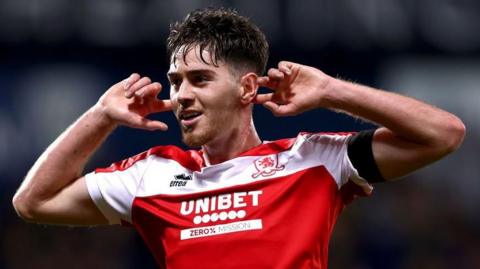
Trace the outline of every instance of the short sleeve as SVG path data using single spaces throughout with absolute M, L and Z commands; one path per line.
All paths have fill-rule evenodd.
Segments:
M 124 221 L 131 223 L 131 210 L 134 198 L 135 198 L 138 186 L 142 178 L 148 164 L 148 159 L 138 155 L 136 156 L 114 164 L 107 168 L 96 169 L 94 172 L 88 173 L 85 177 L 88 191 L 92 199 L 99 209 L 108 220 L 110 224 L 120 224 Z
M 365 179 L 361 177 L 349 158 L 348 153 L 348 142 L 353 133 L 301 133 L 297 143 L 298 151 L 307 159 L 312 159 L 325 166 L 325 167 L 334 179 L 340 189 L 347 183 L 350 181 L 361 188 L 364 193 L 368 195 L 372 192 L 373 188 Z

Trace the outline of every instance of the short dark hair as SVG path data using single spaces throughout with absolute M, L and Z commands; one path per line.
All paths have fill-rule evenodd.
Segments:
M 186 52 L 194 47 L 198 45 L 201 51 L 208 50 L 211 56 L 210 63 L 218 67 L 218 61 L 223 61 L 238 68 L 245 67 L 255 71 L 258 75 L 262 75 L 265 71 L 268 58 L 268 43 L 265 36 L 257 26 L 247 18 L 240 15 L 234 10 L 222 8 L 206 8 L 194 10 L 185 17 L 183 21 L 177 22 L 170 25 L 170 34 L 167 40 L 167 55 L 170 62 L 172 55 L 177 53 L 181 49 L 185 60 Z M 200 53 L 201 60 L 205 63 L 210 64 L 202 57 L 204 56 Z

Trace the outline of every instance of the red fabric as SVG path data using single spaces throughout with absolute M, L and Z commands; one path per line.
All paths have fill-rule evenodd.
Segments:
M 171 195 L 161 194 L 144 197 L 138 196 L 134 198 L 131 213 L 132 224 L 140 234 L 152 252 L 160 267 L 172 269 L 197 268 L 310 268 L 323 269 L 327 268 L 329 240 L 336 220 L 343 208 L 357 196 L 363 194 L 363 190 L 352 182 L 348 182 L 339 190 L 337 184 L 325 167 L 320 162 L 318 166 L 305 168 L 287 175 L 269 179 L 253 180 L 249 183 L 202 192 Z M 122 171 L 151 155 L 173 160 L 191 171 L 199 171 L 205 166 L 201 151 L 194 150 L 186 151 L 174 146 L 159 146 L 103 169 L 97 169 L 96 172 L 105 172 Z M 238 155 L 240 156 L 266 156 L 289 150 L 297 139 L 284 139 L 260 145 Z M 216 232 L 223 227 L 246 223 L 261 223 L 260 228 L 239 230 L 229 233 Z M 213 216 L 227 215 L 233 212 L 235 217 L 212 220 Z M 228 203 L 220 203 L 221 197 L 231 199 Z M 348 135 L 351 133 L 332 133 L 332 135 Z M 163 175 L 158 174 L 158 180 L 164 180 Z M 185 238 L 191 231 L 190 238 Z
M 203 165 L 202 157 L 200 156 L 198 151 L 193 150 L 185 151 L 175 146 L 157 146 L 149 150 L 136 155 L 127 159 L 114 163 L 110 166 L 106 168 L 98 168 L 94 171 L 97 173 L 101 173 L 119 171 L 123 171 L 127 169 L 137 162 L 145 159 L 151 155 L 156 155 L 163 158 L 175 160 L 183 166 L 191 170 L 198 171 Z
M 160 265 L 169 268 L 317 268 L 327 268 L 328 248 L 329 240 L 335 222 L 344 205 L 342 196 L 338 190 L 336 184 L 324 167 L 315 167 L 285 177 L 267 180 L 206 192 L 184 195 L 159 195 L 148 197 L 137 197 L 134 201 L 132 215 L 133 223 L 144 239 Z M 194 224 L 195 211 L 183 216 L 180 212 L 182 202 L 226 194 L 251 191 L 263 191 L 258 197 L 258 206 L 253 206 L 251 196 L 244 199 L 246 206 L 241 208 L 230 208 L 225 211 L 242 209 L 246 211 L 246 216 L 240 220 L 261 219 L 263 226 L 262 230 L 241 231 L 184 240 L 180 240 L 180 231 L 184 229 L 229 223 L 233 220 L 219 221 L 207 224 Z M 221 213 L 221 210 L 210 210 L 197 215 Z
M 102 173 L 118 171 L 123 171 L 127 169 L 137 162 L 145 159 L 152 154 L 163 158 L 175 160 L 184 167 L 194 171 L 198 171 L 205 166 L 202 155 L 203 151 L 191 150 L 185 151 L 178 147 L 174 146 L 158 146 L 127 159 L 114 163 L 108 167 L 104 168 L 98 168 L 94 171 L 97 173 Z M 295 141 L 295 139 L 284 139 L 260 145 L 238 155 L 241 156 L 252 156 L 272 154 L 280 152 L 289 149 Z

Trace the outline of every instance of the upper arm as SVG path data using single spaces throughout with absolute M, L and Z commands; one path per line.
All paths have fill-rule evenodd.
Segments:
M 108 224 L 107 220 L 97 207 L 90 196 L 86 186 L 85 177 L 81 177 L 64 188 L 51 198 L 41 203 L 35 211 L 34 221 L 36 222 L 54 224 L 79 225 L 97 225 Z
M 375 161 L 382 176 L 387 180 L 391 180 L 408 174 L 437 160 L 444 156 L 440 154 L 434 147 L 411 142 L 395 134 L 387 128 L 379 128 L 374 132 L 372 143 L 372 150 Z

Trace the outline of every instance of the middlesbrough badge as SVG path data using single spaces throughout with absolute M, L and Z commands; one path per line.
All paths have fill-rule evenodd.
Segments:
M 274 175 L 277 171 L 283 170 L 286 167 L 283 165 L 278 166 L 278 157 L 277 153 L 272 155 L 264 156 L 254 161 L 255 168 L 258 169 L 256 173 L 252 174 L 252 178 L 256 178 L 259 176 L 264 176 L 262 177 Z

